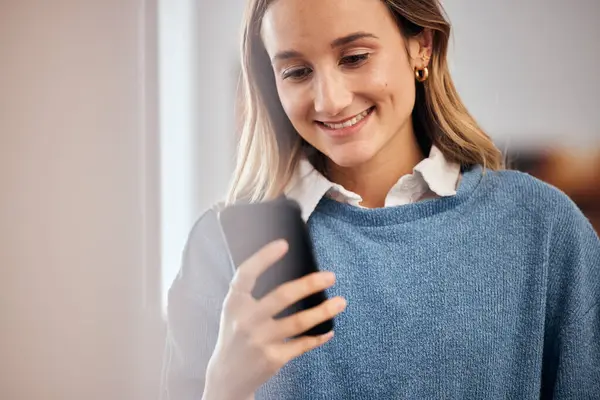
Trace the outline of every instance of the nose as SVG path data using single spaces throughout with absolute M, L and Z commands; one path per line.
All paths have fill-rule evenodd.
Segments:
M 322 114 L 328 116 L 335 116 L 339 114 L 348 106 L 352 103 L 353 95 L 347 86 L 343 76 L 338 73 L 330 73 L 330 74 L 318 76 L 314 81 L 314 104 L 315 110 L 318 114 Z

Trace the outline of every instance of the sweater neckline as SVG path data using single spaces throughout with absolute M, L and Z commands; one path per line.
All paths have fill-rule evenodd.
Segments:
M 484 172 L 481 166 L 477 165 L 463 170 L 455 196 L 427 199 L 405 205 L 368 209 L 356 207 L 350 204 L 344 203 L 325 197 L 321 199 L 315 210 L 316 214 L 321 213 L 354 225 L 363 226 L 375 226 L 401 224 L 430 217 L 436 214 L 442 213 L 458 207 L 467 202 L 471 197 L 482 179 Z

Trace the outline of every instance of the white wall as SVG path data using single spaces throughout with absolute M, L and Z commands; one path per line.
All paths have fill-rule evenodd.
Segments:
M 233 168 L 234 144 L 234 127 L 233 110 L 237 81 L 240 28 L 242 15 L 246 0 L 230 0 L 226 1 L 194 1 L 195 28 L 193 63 L 195 74 L 193 84 L 196 90 L 194 100 L 194 127 L 197 133 L 195 147 L 196 175 L 194 203 L 197 213 L 217 200 L 222 200 L 227 188 L 230 175 Z
M 600 2 L 593 0 L 556 1 L 538 0 L 506 0 L 502 1 L 462 0 L 445 0 L 444 5 L 454 26 L 454 47 L 452 53 L 452 70 L 458 89 L 470 110 L 497 141 L 515 146 L 540 146 L 546 142 L 585 146 L 591 143 L 600 144 L 600 115 L 597 111 L 600 93 L 600 78 L 597 73 L 597 66 L 600 61 L 600 26 L 597 22 L 600 17 Z
M 160 8 L 160 63 L 162 167 L 162 227 L 163 303 L 166 304 L 166 293 L 180 266 L 182 249 L 192 225 L 202 212 L 225 196 L 233 166 L 235 145 L 233 111 L 238 61 L 238 43 L 244 0 L 233 0 L 208 2 L 193 0 L 160 0 Z
M 153 69 L 144 70 L 145 20 L 152 13 L 141 0 L 67 1 L 0 0 L 0 398 L 10 400 L 124 399 L 150 398 L 144 395 L 142 345 L 149 340 L 147 315 L 157 306 L 156 292 L 145 292 L 156 273 L 149 266 L 157 267 L 156 240 L 151 232 L 156 232 L 156 205 L 149 195 L 158 189 L 148 178 L 154 165 L 146 163 L 153 145 L 152 105 L 144 100 L 152 97 L 152 87 L 145 87 L 145 81 Z

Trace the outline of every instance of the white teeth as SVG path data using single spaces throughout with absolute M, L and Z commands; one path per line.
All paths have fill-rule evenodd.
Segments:
M 327 127 L 333 129 L 340 129 L 350 127 L 356 124 L 365 118 L 369 113 L 370 109 L 364 111 L 353 118 L 349 120 L 342 123 L 333 124 L 329 123 L 322 123 Z

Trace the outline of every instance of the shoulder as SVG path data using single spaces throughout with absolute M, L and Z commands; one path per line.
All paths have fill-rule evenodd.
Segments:
M 487 193 L 503 206 L 511 207 L 515 207 L 521 210 L 537 216 L 545 216 L 553 220 L 559 215 L 577 219 L 585 218 L 575 203 L 563 192 L 559 189 L 528 174 L 523 172 L 512 170 L 492 171 L 486 170 L 482 179 Z
M 186 247 L 186 252 L 192 245 L 209 244 L 213 244 L 219 241 L 219 220 L 218 216 L 220 211 L 224 208 L 224 203 L 216 203 L 211 206 L 200 213 L 199 217 L 197 217 L 189 232 Z
M 488 186 L 492 188 L 493 196 L 497 199 L 496 206 L 506 207 L 511 212 L 503 214 L 508 218 L 512 216 L 526 216 L 529 223 L 537 226 L 537 232 L 546 236 L 552 264 L 561 264 L 560 269 L 567 265 L 575 266 L 581 263 L 600 270 L 600 240 L 591 223 L 571 198 L 557 188 L 525 173 L 514 171 L 501 171 L 499 172 L 488 172 Z
M 180 272 L 174 284 L 180 283 L 189 286 L 199 287 L 217 281 L 224 285 L 228 283 L 233 273 L 227 245 L 224 238 L 219 220 L 218 214 L 223 207 L 225 203 L 218 203 L 204 210 L 196 220 L 189 232 L 183 252 Z

